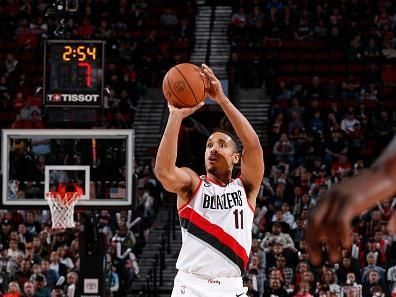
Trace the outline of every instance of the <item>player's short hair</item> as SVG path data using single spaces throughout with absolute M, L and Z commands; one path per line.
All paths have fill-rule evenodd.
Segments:
M 233 142 L 235 150 L 237 153 L 241 152 L 241 148 L 239 139 L 237 137 L 234 132 L 227 130 L 219 128 L 217 128 L 213 130 L 211 134 L 212 135 L 217 132 L 219 132 L 225 134 L 230 137 Z

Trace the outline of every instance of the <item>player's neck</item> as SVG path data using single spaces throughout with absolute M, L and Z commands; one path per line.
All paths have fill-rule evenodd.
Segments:
M 230 173 L 218 174 L 215 175 L 211 173 L 207 172 L 207 174 L 206 174 L 208 178 L 209 179 L 217 184 L 222 185 L 220 186 L 225 186 L 229 183 L 231 179 L 231 175 Z

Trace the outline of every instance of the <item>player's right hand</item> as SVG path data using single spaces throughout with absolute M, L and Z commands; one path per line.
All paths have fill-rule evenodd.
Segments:
M 322 260 L 322 253 L 324 245 L 326 245 L 331 262 L 336 262 L 340 260 L 341 252 L 341 248 L 348 248 L 352 245 L 351 226 L 351 222 L 360 207 L 357 205 L 361 199 L 359 192 L 356 188 L 356 179 L 335 186 L 325 193 L 324 197 L 322 197 L 315 208 L 310 215 L 305 235 L 309 251 L 311 262 L 316 265 L 320 264 Z M 359 181 L 363 177 L 358 177 Z
M 200 103 L 192 107 L 180 108 L 174 106 L 168 103 L 168 107 L 170 115 L 171 116 L 178 116 L 182 118 L 183 119 L 189 116 L 199 109 L 205 104 L 204 102 L 200 102 Z
M 319 264 L 321 260 L 323 243 L 326 243 L 330 258 L 330 261 L 335 262 L 340 259 L 340 247 L 348 248 L 352 245 L 351 234 L 351 222 L 354 216 L 358 215 L 374 206 L 377 202 L 389 197 L 395 193 L 395 182 L 393 176 L 390 176 L 387 170 L 372 169 L 364 171 L 360 174 L 332 187 L 319 202 L 317 206 L 310 215 L 306 232 L 306 238 L 310 254 L 311 261 L 315 264 Z M 396 223 L 396 218 L 391 218 L 390 224 Z M 394 231 L 394 229 L 389 225 L 387 230 Z

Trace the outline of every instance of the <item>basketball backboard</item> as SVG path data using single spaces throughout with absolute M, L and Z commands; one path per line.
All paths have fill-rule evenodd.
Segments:
M 45 193 L 58 190 L 60 186 L 65 187 L 69 184 L 77 185 L 83 193 L 76 206 L 87 208 L 126 207 L 132 205 L 133 181 L 133 130 L 108 130 L 42 129 L 38 130 L 14 129 L 2 130 L 2 207 L 46 207 Z

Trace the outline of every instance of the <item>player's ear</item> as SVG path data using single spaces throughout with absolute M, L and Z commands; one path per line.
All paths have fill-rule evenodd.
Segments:
M 239 163 L 240 159 L 240 153 L 235 153 L 233 156 L 233 163 L 234 165 Z

